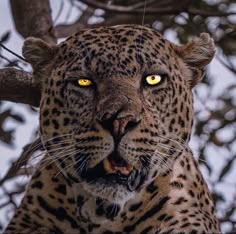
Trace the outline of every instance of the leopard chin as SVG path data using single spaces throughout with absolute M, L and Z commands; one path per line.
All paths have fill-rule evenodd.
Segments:
M 93 196 L 97 198 L 98 197 L 111 203 L 120 204 L 118 205 L 123 206 L 126 202 L 134 197 L 136 193 L 135 192 L 135 191 L 132 192 L 127 190 L 123 185 L 115 184 L 114 185 L 108 184 L 101 182 L 98 181 L 98 182 L 92 184 L 88 183 L 83 183 L 83 189 L 89 193 Z
M 109 155 L 109 156 L 98 163 L 95 167 L 91 168 L 85 168 L 80 174 L 81 179 L 84 181 L 83 185 L 85 190 L 95 196 L 117 203 L 122 203 L 132 198 L 136 192 L 137 192 L 142 188 L 146 181 L 148 173 L 147 168 L 143 168 L 137 169 L 130 165 L 123 159 L 114 152 Z

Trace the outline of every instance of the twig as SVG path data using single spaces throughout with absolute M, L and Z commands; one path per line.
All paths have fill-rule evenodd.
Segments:
M 11 50 L 6 47 L 6 46 L 1 43 L 0 42 L 0 46 L 4 49 L 18 58 L 24 61 L 26 61 L 23 57 L 17 54 Z
M 219 62 L 233 73 L 236 74 L 236 70 L 233 65 L 231 61 L 228 59 L 227 60 L 229 64 L 227 64 L 224 60 L 219 57 L 219 55 L 216 55 L 217 58 Z

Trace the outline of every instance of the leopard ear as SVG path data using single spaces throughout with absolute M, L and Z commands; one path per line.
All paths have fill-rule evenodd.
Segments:
M 22 50 L 22 53 L 26 60 L 28 62 L 31 64 L 34 70 L 38 70 L 46 65 L 51 62 L 57 51 L 57 46 L 48 44 L 44 41 L 40 39 L 32 37 L 30 37 L 25 40 Z
M 192 71 L 192 75 L 189 81 L 190 82 L 190 86 L 193 87 L 200 81 L 204 73 L 204 67 L 208 64 L 210 63 L 214 56 L 215 52 L 215 45 L 213 40 L 208 33 L 202 33 L 199 38 L 197 38 L 182 46 L 176 48 L 177 54 L 179 55 Z

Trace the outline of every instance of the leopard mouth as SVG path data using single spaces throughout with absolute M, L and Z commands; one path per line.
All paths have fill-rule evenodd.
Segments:
M 104 168 L 108 175 L 109 174 L 120 174 L 126 176 L 128 176 L 132 171 L 134 169 L 133 166 L 129 165 L 125 160 L 120 157 L 117 153 L 113 152 L 113 153 L 109 155 L 106 159 L 103 160 L 103 164 Z
M 138 170 L 129 164 L 122 158 L 120 157 L 118 153 L 114 151 L 106 158 L 99 163 L 95 167 L 83 170 L 80 175 L 82 179 L 83 179 L 88 183 L 92 184 L 96 184 L 100 183 L 112 186 L 114 187 L 118 185 L 125 187 L 130 191 L 138 190 L 144 182 L 146 178 L 147 173 L 142 170 Z

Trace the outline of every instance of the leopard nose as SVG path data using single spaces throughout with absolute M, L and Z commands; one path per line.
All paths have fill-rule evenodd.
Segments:
M 140 118 L 132 115 L 123 116 L 121 117 L 113 116 L 109 114 L 105 114 L 99 121 L 103 128 L 110 132 L 115 138 L 120 138 L 126 134 L 126 133 L 134 128 L 139 124 L 140 120 Z

